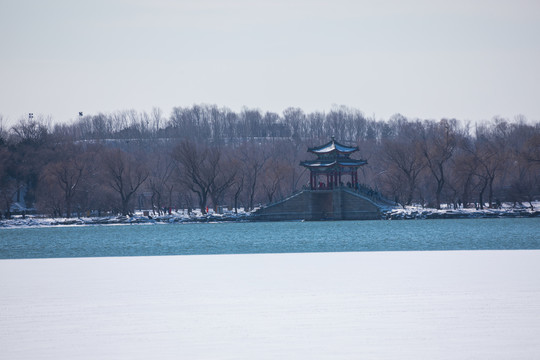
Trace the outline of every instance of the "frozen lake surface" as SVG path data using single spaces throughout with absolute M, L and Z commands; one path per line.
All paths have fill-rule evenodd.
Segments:
M 540 349 L 540 250 L 519 251 L 477 251 L 379 252 L 189 256 L 0 260 L 0 358 L 7 359 L 453 359 L 539 359 Z
M 538 218 L 504 219 L 397 221 L 242 223 L 11 228 L 0 230 L 0 332 L 0 359 L 265 359 L 288 358 L 327 359 L 537 359 L 540 354 L 540 244 Z
M 457 250 L 540 249 L 540 218 L 502 218 L 498 219 L 455 219 L 433 220 L 388 221 L 306 222 L 267 222 L 153 225 L 81 226 L 64 226 L 29 228 L 0 228 L 0 258 L 100 257 L 105 256 L 134 256 L 273 253 L 376 251 Z

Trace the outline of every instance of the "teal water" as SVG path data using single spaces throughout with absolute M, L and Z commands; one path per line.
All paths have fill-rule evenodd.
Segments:
M 157 225 L 85 226 L 0 229 L 0 259 L 30 258 L 133 256 L 216 254 L 277 253 L 367 251 L 469 250 L 490 249 L 540 249 L 540 218 L 503 218 L 499 219 L 461 219 L 398 221 L 294 222 L 271 222 Z

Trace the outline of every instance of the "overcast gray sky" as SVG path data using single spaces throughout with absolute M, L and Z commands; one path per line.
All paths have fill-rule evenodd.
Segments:
M 30 112 L 51 116 L 55 122 L 71 121 L 81 111 L 88 115 L 123 110 L 151 111 L 153 107 L 160 107 L 168 117 L 172 107 L 208 103 L 238 111 L 244 106 L 280 113 L 291 105 L 307 111 L 327 111 L 335 104 L 353 107 L 379 119 L 400 113 L 408 117 L 437 119 L 447 117 L 477 121 L 497 115 L 510 118 L 520 113 L 533 121 L 540 121 L 540 0 L 487 1 L 457 0 L 370 1 L 354 0 L 275 0 L 269 1 L 229 0 L 170 1 L 166 0 L 0 0 L 0 112 L 9 125 Z

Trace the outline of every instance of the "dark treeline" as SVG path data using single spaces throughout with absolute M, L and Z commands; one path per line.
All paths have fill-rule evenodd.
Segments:
M 224 206 L 251 209 L 258 205 L 275 201 L 301 189 L 308 180 L 308 175 L 298 162 L 311 158 L 306 147 L 324 144 L 333 136 L 342 143 L 360 146 L 359 156 L 369 161 L 362 169 L 359 181 L 404 206 L 415 203 L 439 208 L 443 204 L 459 207 L 494 207 L 506 202 L 529 205 L 540 196 L 540 124 L 531 125 L 523 118 L 508 120 L 499 117 L 476 125 L 451 119 L 433 120 L 408 119 L 398 114 L 385 121 L 366 117 L 359 110 L 337 107 L 328 112 L 304 113 L 300 108 L 288 108 L 281 114 L 246 108 L 239 113 L 209 105 L 196 105 L 188 108 L 175 107 L 168 118 L 158 108 L 147 114 L 131 111 L 85 116 L 70 124 L 49 124 L 39 118 L 21 120 L 11 128 L 0 128 L 0 208 L 7 212 L 14 202 L 24 202 L 39 213 L 57 216 L 69 216 L 108 212 L 128 214 L 135 209 L 151 209 L 159 213 L 177 208 L 190 209 Z

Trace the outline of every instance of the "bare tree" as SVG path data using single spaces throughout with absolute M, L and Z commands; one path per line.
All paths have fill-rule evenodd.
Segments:
M 509 190 L 509 194 L 514 201 L 515 202 L 528 202 L 531 210 L 534 210 L 533 202 L 535 194 L 540 190 L 540 167 L 535 164 L 530 162 L 523 158 L 518 158 L 516 161 L 516 173 L 514 179 L 510 185 Z
M 436 182 L 435 199 L 435 207 L 440 210 L 441 200 L 441 194 L 446 181 L 445 172 L 446 163 L 451 159 L 457 144 L 457 137 L 455 131 L 455 121 L 449 121 L 443 118 L 439 123 L 431 122 L 425 122 L 422 134 L 421 150 L 424 156 L 427 166 Z
M 450 175 L 448 180 L 448 184 L 451 188 L 455 198 L 453 200 L 455 203 L 460 204 L 464 207 L 468 207 L 472 199 L 473 195 L 476 191 L 478 187 L 478 182 L 475 174 L 474 157 L 468 152 L 463 150 L 464 142 L 468 141 L 468 139 L 462 139 L 460 146 L 456 149 L 456 153 L 451 160 L 450 171 Z
M 45 196 L 38 196 L 36 203 L 37 208 L 42 212 L 46 211 L 53 217 L 62 217 L 64 213 L 65 205 L 65 200 L 64 195 L 60 187 L 58 182 L 51 173 L 47 173 L 40 179 L 39 188 L 39 193 Z
M 396 193 L 402 194 L 403 198 L 401 201 L 403 205 L 411 205 L 417 185 L 417 180 L 419 175 L 426 166 L 425 158 L 422 154 L 421 140 L 419 137 L 422 128 L 420 123 L 404 123 L 397 139 L 385 139 L 383 143 L 384 161 L 388 164 L 387 175 L 396 183 L 392 185 Z M 401 175 L 394 173 L 399 172 Z
M 7 148 L 0 144 L 0 200 L 2 201 L 2 205 L 0 205 L 9 215 L 9 211 L 13 202 L 13 198 L 17 190 L 17 182 L 14 177 L 10 173 L 10 169 L 13 161 L 12 154 Z
M 269 158 L 277 160 L 281 175 L 280 184 L 281 182 L 280 189 L 288 193 L 292 193 L 301 188 L 301 181 L 307 181 L 306 173 L 307 174 L 306 168 L 299 166 L 298 165 L 305 155 L 306 149 L 306 145 L 296 143 L 288 139 L 285 139 L 275 142 L 270 148 Z
M 268 162 L 263 174 L 262 185 L 268 202 L 270 203 L 274 201 L 274 197 L 276 193 L 280 188 L 282 180 L 285 176 L 286 172 L 285 167 L 277 158 L 273 158 Z
M 215 174 L 215 179 L 211 183 L 209 189 L 209 193 L 215 211 L 217 211 L 218 206 L 224 194 L 233 184 L 235 180 L 237 170 L 234 165 L 234 161 L 231 157 L 224 153 L 224 149 L 218 148 L 214 152 L 215 156 L 211 156 L 209 160 L 212 169 L 216 169 L 211 173 Z
M 461 142 L 463 149 L 471 155 L 467 160 L 467 164 L 474 175 L 480 180 L 479 195 L 479 205 L 483 210 L 484 204 L 484 194 L 487 189 L 488 199 L 488 203 L 490 207 L 494 206 L 493 196 L 494 192 L 494 181 L 496 177 L 502 170 L 506 161 L 507 154 L 504 137 L 496 136 L 496 133 L 487 127 L 481 127 L 476 129 L 476 139 L 467 139 Z
M 215 203 L 219 197 L 232 183 L 234 176 L 227 175 L 225 178 L 220 178 L 223 174 L 223 170 L 221 164 L 221 158 L 222 154 L 219 148 L 213 148 L 205 146 L 197 145 L 188 141 L 184 141 L 173 149 L 173 158 L 177 163 L 183 174 L 181 178 L 186 187 L 192 191 L 198 196 L 201 213 L 205 214 L 209 195 Z
M 0 147 L 1 147 L 7 144 L 8 138 L 8 132 L 5 126 L 4 125 L 4 118 L 2 114 L 0 114 Z
M 41 118 L 35 119 L 31 118 L 29 119 L 22 119 L 14 126 L 11 129 L 15 137 L 15 141 L 21 144 L 32 145 L 38 147 L 43 145 L 46 141 L 49 134 L 48 128 L 46 124 L 46 121 Z
M 243 171 L 247 194 L 247 205 L 249 210 L 254 209 L 254 202 L 257 190 L 258 181 L 267 160 L 268 160 L 269 156 L 265 148 L 249 143 L 245 143 L 240 149 L 240 154 L 244 167 L 244 171 Z
M 130 154 L 118 149 L 105 151 L 103 155 L 104 174 L 106 181 L 110 188 L 116 192 L 120 196 L 121 209 L 122 215 L 128 215 L 131 213 L 130 202 L 133 196 L 148 177 L 149 173 L 143 164 L 138 161 Z
M 531 137 L 525 141 L 523 151 L 527 160 L 531 162 L 540 163 L 540 131 L 535 132 L 537 133 L 533 133 Z
M 238 205 L 239 199 L 241 194 L 244 189 L 244 182 L 245 176 L 242 170 L 240 168 L 236 173 L 235 181 L 232 185 L 233 191 L 233 200 L 235 213 L 238 213 Z
M 161 213 L 166 200 L 169 209 L 172 205 L 172 194 L 174 187 L 174 183 L 172 179 L 175 169 L 174 162 L 170 156 L 157 153 L 151 160 L 152 165 L 151 168 L 147 183 L 149 190 L 152 192 L 151 201 L 152 208 L 155 214 L 156 206 L 159 215 Z
M 51 176 L 57 183 L 62 192 L 65 205 L 66 218 L 70 218 L 72 214 L 72 210 L 73 200 L 77 192 L 85 171 L 85 163 L 79 159 L 75 157 L 73 158 L 67 159 L 48 165 L 45 171 L 47 176 Z
M 297 142 L 301 140 L 303 123 L 305 123 L 305 116 L 303 111 L 299 108 L 295 108 L 289 107 L 283 111 L 284 122 L 291 130 L 291 135 L 293 140 Z

